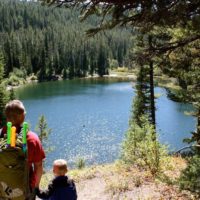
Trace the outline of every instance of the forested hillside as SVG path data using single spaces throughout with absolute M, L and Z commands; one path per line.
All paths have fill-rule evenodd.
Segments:
M 101 33 L 92 38 L 87 38 L 84 31 L 96 23 L 94 18 L 90 19 L 83 23 L 79 23 L 79 15 L 78 11 L 60 8 L 47 8 L 33 2 L 25 2 L 14 0 L 0 0 L 0 50 L 4 57 L 5 73 L 6 78 L 16 68 L 20 69 L 25 75 L 29 75 L 33 73 L 37 76 L 40 81 L 53 79 L 57 75 L 63 75 L 64 78 L 83 77 L 89 74 L 92 75 L 96 73 L 101 76 L 108 73 L 109 67 L 115 67 L 124 65 L 128 49 L 130 45 L 130 32 L 119 29 Z

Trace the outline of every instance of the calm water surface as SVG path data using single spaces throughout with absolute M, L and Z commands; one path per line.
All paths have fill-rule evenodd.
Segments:
M 31 129 L 34 130 L 38 121 L 38 116 L 45 115 L 49 126 L 52 130 L 48 141 L 50 145 L 54 146 L 54 151 L 50 152 L 47 156 L 46 164 L 47 168 L 51 166 L 52 161 L 57 158 L 65 158 L 72 166 L 76 161 L 78 157 L 84 157 L 88 164 L 104 163 L 111 162 L 119 156 L 121 142 L 128 127 L 128 121 L 130 113 L 132 100 L 135 96 L 130 82 L 122 82 L 111 80 L 78 79 L 78 80 L 51 82 L 28 85 L 17 90 L 17 95 L 25 104 L 27 112 L 26 120 L 31 124 Z M 157 124 L 161 142 L 169 145 L 171 150 L 175 150 L 183 146 L 182 139 L 189 136 L 190 132 L 194 130 L 196 121 L 193 117 L 185 115 L 184 112 L 192 109 L 191 105 L 173 102 L 166 97 L 166 91 L 162 88 L 155 88 L 155 92 L 160 96 L 156 101 L 157 112 L 156 112 Z

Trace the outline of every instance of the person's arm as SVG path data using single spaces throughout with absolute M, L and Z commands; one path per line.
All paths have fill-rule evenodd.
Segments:
M 39 185 L 43 172 L 43 161 L 41 161 L 33 164 L 34 166 L 34 171 L 36 176 L 36 180 L 35 187 L 39 187 Z
M 33 133 L 30 131 L 28 134 L 27 145 L 28 143 L 28 161 L 30 166 L 33 167 L 33 173 L 31 173 L 30 180 L 31 184 L 31 188 L 34 189 L 35 187 L 39 187 L 39 182 L 40 184 L 41 177 L 43 173 L 43 160 L 45 159 L 45 155 L 44 151 L 42 147 L 42 145 L 37 135 Z
M 53 193 L 54 189 L 53 184 L 52 182 L 51 185 L 50 183 L 47 190 L 40 190 L 37 186 L 35 190 L 37 196 L 42 199 L 47 199 L 51 197 Z
M 74 181 L 72 183 L 74 191 L 74 200 L 77 200 L 77 192 L 76 187 Z

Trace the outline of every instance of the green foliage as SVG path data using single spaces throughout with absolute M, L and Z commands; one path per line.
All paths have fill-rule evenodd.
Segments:
M 144 66 L 142 66 L 139 68 L 139 72 L 137 76 L 137 80 L 135 88 L 136 92 L 135 91 L 136 95 L 133 100 L 132 115 L 131 120 L 130 118 L 130 123 L 134 122 L 139 125 L 142 126 L 142 124 L 141 117 L 144 115 L 148 116 L 149 119 L 150 117 L 150 93 L 148 79 L 148 71 L 149 71 L 148 67 Z
M 12 75 L 10 74 L 14 75 L 13 74 L 20 78 L 25 79 L 26 79 L 26 72 L 24 68 L 20 69 L 16 68 L 13 68 L 13 72 L 9 74 Z
M 67 79 L 67 69 L 65 67 L 62 72 L 62 75 L 63 79 Z
M 154 92 L 154 70 L 156 62 L 155 61 L 152 57 L 149 52 L 145 50 L 149 48 L 154 44 L 155 40 L 155 39 L 152 33 L 148 34 L 137 33 L 134 38 L 135 42 L 132 51 L 129 52 L 129 56 L 132 60 L 133 63 L 138 69 L 136 88 L 136 98 L 134 102 L 133 117 L 136 122 L 136 123 L 140 124 L 140 117 L 144 114 L 148 116 L 149 120 L 152 124 L 156 125 L 155 113 L 156 107 L 155 109 Z
M 8 93 L 7 93 L 5 85 L 3 84 L 4 72 L 4 60 L 2 55 L 0 53 L 0 127 L 2 127 L 3 126 L 5 122 L 5 118 L 4 111 L 5 106 L 9 99 L 8 97 Z
M 188 165 L 186 169 L 184 170 L 183 171 L 179 180 L 180 188 L 183 189 L 189 190 L 198 193 L 200 196 L 200 166 L 199 168 L 200 160 L 200 156 L 198 155 L 194 155 L 196 156 L 190 157 L 188 159 Z
M 85 162 L 84 158 L 81 158 L 79 157 L 76 162 L 76 168 L 81 169 L 85 168 Z
M 1 83 L 0 85 L 0 126 L 1 128 L 4 124 L 5 126 L 5 121 L 6 119 L 5 120 L 4 110 L 5 106 L 8 101 L 8 96 L 5 88 Z
M 37 78 L 40 82 L 46 80 L 47 79 L 46 70 L 42 67 L 37 73 Z
M 141 126 L 134 122 L 131 123 L 129 129 L 126 134 L 125 139 L 122 146 L 122 159 L 125 163 L 138 166 L 144 169 L 148 169 L 154 175 L 155 175 L 160 172 L 161 168 L 161 163 L 163 159 L 167 156 L 166 149 L 161 145 L 157 139 L 156 133 L 153 125 L 150 124 L 146 117 L 142 117 L 141 120 L 143 125 Z
M 14 68 L 12 73 L 11 71 L 9 74 L 9 75 L 8 79 L 5 79 L 4 84 L 7 85 L 13 86 L 17 86 L 21 85 L 25 83 L 26 75 L 25 71 L 23 70 L 25 69 L 20 69 Z
M 113 59 L 109 59 L 109 63 L 110 69 L 116 69 L 117 67 L 117 71 L 120 72 L 121 72 L 120 70 L 122 69 L 118 69 L 118 65 L 119 67 L 117 60 Z M 123 72 L 127 70 L 128 69 L 122 68 L 123 69 L 122 72 Z
M 13 74 L 9 76 L 9 80 L 8 78 L 6 82 L 8 84 L 6 85 L 15 86 L 19 86 L 21 82 L 19 78 L 14 74 Z
M 176 77 L 179 84 L 182 90 L 175 91 L 177 90 L 172 90 L 168 92 L 169 97 L 176 101 L 187 102 L 192 103 L 195 109 L 195 111 L 191 114 L 197 118 L 196 130 L 192 132 L 192 136 L 189 142 L 194 142 L 195 144 L 200 145 L 200 85 L 199 87 L 200 77 L 199 65 L 200 63 L 199 57 L 200 49 L 199 51 L 200 44 L 199 40 L 188 44 L 182 47 L 176 49 L 169 54 L 164 56 L 163 63 L 163 71 L 169 75 L 169 76 Z M 173 36 L 173 39 L 182 38 L 186 37 L 187 35 L 191 33 L 191 30 L 186 29 L 182 28 L 177 28 L 170 31 L 169 35 Z M 195 153 L 200 154 L 199 147 Z
M 16 95 L 15 92 L 13 88 L 11 88 L 9 95 L 9 99 L 12 100 L 16 99 Z
M 186 90 L 182 89 L 176 90 L 178 89 L 166 89 L 168 98 L 169 98 L 174 101 L 177 102 L 188 102 L 188 100 L 187 95 L 188 95 Z
M 36 130 L 38 133 L 39 138 L 41 142 L 44 147 L 45 151 L 47 152 L 51 151 L 50 144 L 49 146 L 48 139 L 50 132 L 51 134 L 51 129 L 49 129 L 47 123 L 46 119 L 44 115 L 43 115 L 39 117 L 38 124 L 36 128 Z
M 113 59 L 122 64 L 125 60 L 126 53 L 130 45 L 129 37 L 131 36 L 129 31 L 117 29 L 105 34 L 101 33 L 95 37 L 88 39 L 84 34 L 85 30 L 92 25 L 96 23 L 96 19 L 89 19 L 84 23 L 80 23 L 78 17 L 80 11 L 58 8 L 53 9 L 42 6 L 38 3 L 30 1 L 6 0 L 2 0 L 0 3 L 0 48 L 4 54 L 6 66 L 5 71 L 6 77 L 8 77 L 10 72 L 14 72 L 15 77 L 11 74 L 11 79 L 8 84 L 15 85 L 17 84 L 16 76 L 17 77 L 25 79 L 26 75 L 30 75 L 33 73 L 38 76 L 39 81 L 50 80 L 54 79 L 55 75 L 63 75 L 63 69 L 66 69 L 69 78 L 87 76 L 88 72 L 91 76 L 96 73 L 102 76 L 108 73 L 109 64 L 108 60 Z

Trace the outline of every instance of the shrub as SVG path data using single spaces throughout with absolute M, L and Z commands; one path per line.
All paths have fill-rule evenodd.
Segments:
M 12 86 L 16 86 L 20 85 L 20 80 L 16 75 L 12 74 L 13 75 L 10 75 L 8 80 L 7 83 L 7 84 Z
M 25 70 L 21 69 L 14 68 L 13 70 L 14 71 L 9 73 L 9 77 L 6 82 L 7 85 L 16 86 L 21 85 L 19 84 L 24 84 L 25 82 L 26 77 L 26 73 Z
M 109 63 L 110 69 L 113 69 L 118 68 L 119 65 L 117 60 L 113 59 L 109 59 Z
M 10 73 L 13 74 L 16 76 L 20 78 L 26 79 L 26 73 L 25 69 L 21 69 L 15 68 L 12 70 L 14 71 Z
M 133 164 L 138 166 L 144 169 L 148 169 L 153 174 L 151 175 L 156 175 L 161 169 L 161 161 L 167 157 L 167 153 L 166 148 L 163 144 L 162 146 L 157 139 L 157 135 L 156 133 L 153 125 L 151 125 L 145 117 L 142 117 L 141 119 L 143 123 L 142 127 L 133 122 L 131 124 L 124 141 L 122 145 L 122 152 L 121 156 L 123 161 L 127 164 Z
M 198 193 L 200 196 L 200 166 L 199 168 L 200 162 L 200 155 L 196 155 L 192 157 L 189 157 L 188 160 L 188 165 L 186 169 L 184 170 L 183 171 L 181 175 L 179 180 L 180 188 L 182 189 L 186 189 L 191 191 L 194 192 Z
M 84 158 L 78 158 L 76 162 L 76 166 L 78 169 L 82 169 L 85 168 L 85 162 Z

